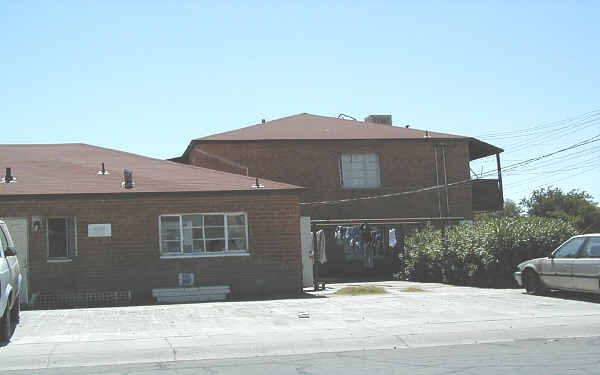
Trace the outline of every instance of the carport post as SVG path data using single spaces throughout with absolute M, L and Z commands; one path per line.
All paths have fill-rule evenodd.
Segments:
M 498 178 L 499 198 L 499 209 L 502 210 L 503 208 L 504 203 L 503 194 L 503 189 L 502 176 L 501 169 L 500 154 L 496 152 L 497 170 Z

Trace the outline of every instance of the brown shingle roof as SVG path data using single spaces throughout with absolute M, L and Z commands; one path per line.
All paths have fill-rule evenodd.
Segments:
M 261 124 L 254 125 L 223 133 L 213 135 L 198 139 L 196 141 L 236 141 L 259 140 L 314 140 L 318 139 L 333 140 L 380 139 L 422 139 L 427 137 L 448 139 L 453 138 L 468 138 L 460 136 L 414 129 L 381 124 L 377 124 L 302 113 L 295 115 L 274 120 Z
M 470 144 L 470 159 L 472 160 L 502 152 L 503 150 L 474 138 L 396 126 L 358 121 L 302 113 L 267 122 L 209 136 L 193 140 L 181 157 L 187 161 L 187 155 L 194 143 L 203 142 L 267 141 L 290 140 L 365 140 L 382 139 L 391 140 L 456 139 L 468 140 Z
M 115 150 L 84 144 L 54 144 L 52 145 L 0 145 L 0 177 L 4 177 L 6 167 L 11 167 L 13 176 L 17 179 L 15 183 L 0 183 L 0 196 L 42 194 L 92 194 L 170 192 L 209 192 L 232 191 L 257 191 L 252 186 L 255 182 L 254 178 L 151 158 Z M 296 186 L 260 179 L 260 184 L 265 186 L 259 190 L 300 189 Z M 121 188 L 124 168 L 132 170 L 135 186 L 132 190 Z M 110 175 L 97 175 L 103 161 Z

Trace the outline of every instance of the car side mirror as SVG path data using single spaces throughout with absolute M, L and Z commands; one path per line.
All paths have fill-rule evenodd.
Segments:
M 5 257 L 10 256 L 16 256 L 17 254 L 16 248 L 12 246 L 8 246 L 4 251 L 4 253 Z

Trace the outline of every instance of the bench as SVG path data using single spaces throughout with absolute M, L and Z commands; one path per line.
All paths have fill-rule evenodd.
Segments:
M 231 293 L 230 286 L 226 285 L 227 286 L 215 286 L 193 287 L 167 288 L 156 288 L 152 290 L 152 296 L 156 299 L 158 303 L 205 302 L 206 301 L 224 301 L 229 293 Z

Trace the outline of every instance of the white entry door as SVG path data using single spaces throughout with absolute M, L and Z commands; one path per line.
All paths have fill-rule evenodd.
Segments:
M 300 228 L 301 242 L 302 258 L 303 280 L 303 286 L 308 287 L 313 286 L 313 269 L 314 253 L 312 237 L 311 230 L 310 217 L 300 217 Z
M 28 222 L 26 218 L 5 218 L 4 220 L 8 227 L 9 231 L 17 249 L 17 257 L 22 276 L 22 281 L 20 295 L 20 300 L 21 304 L 28 304 L 29 293 L 28 284 Z

